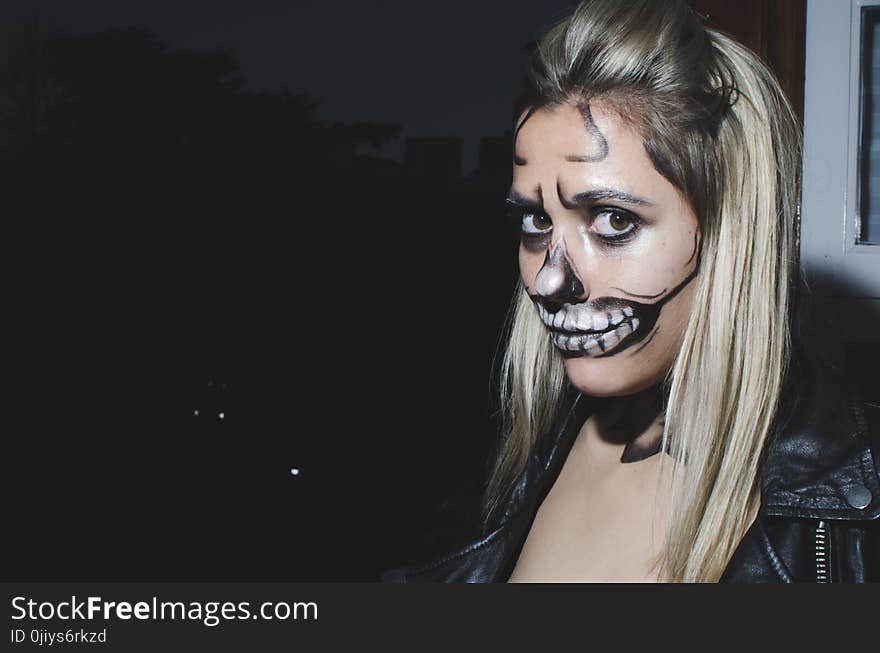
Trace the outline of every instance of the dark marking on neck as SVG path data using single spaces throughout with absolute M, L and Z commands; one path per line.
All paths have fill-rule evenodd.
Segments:
M 660 453 L 662 446 L 662 429 L 659 434 L 647 439 L 640 437 L 628 442 L 625 446 L 620 459 L 620 463 L 629 463 L 638 462 L 644 460 Z
M 621 463 L 630 463 L 644 460 L 660 452 L 662 443 L 664 392 L 662 386 L 658 385 L 629 396 L 609 400 L 604 411 L 596 415 L 596 425 L 603 437 L 611 442 L 624 443 L 624 448 L 620 459 Z

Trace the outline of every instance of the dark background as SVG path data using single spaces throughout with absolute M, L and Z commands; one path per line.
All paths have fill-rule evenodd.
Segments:
M 382 568 L 424 558 L 472 534 L 494 426 L 490 388 L 492 359 L 516 276 L 516 234 L 499 209 L 509 184 L 511 115 L 528 46 L 568 3 L 445 3 L 431 8 L 419 3 L 129 2 L 24 2 L 3 4 L 2 175 L 6 198 L 10 279 L 14 295 L 10 407 L 17 418 L 5 433 L 7 554 L 2 576 L 23 579 L 375 579 Z
M 0 148 L 7 270 L 8 416 L 4 436 L 4 578 L 26 580 L 375 580 L 383 568 L 423 559 L 474 535 L 488 456 L 497 432 L 490 375 L 516 276 L 516 232 L 500 211 L 510 180 L 510 132 L 527 46 L 570 8 L 571 2 L 283 2 L 275 0 L 77 2 L 6 0 L 0 10 Z M 697 9 L 768 57 L 800 110 L 803 81 L 803 1 L 752 0 L 746 3 L 696 2 Z

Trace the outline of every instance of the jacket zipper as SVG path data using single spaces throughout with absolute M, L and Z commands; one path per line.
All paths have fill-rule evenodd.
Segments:
M 830 534 L 825 520 L 820 520 L 815 530 L 815 546 L 816 580 L 817 583 L 829 583 L 829 544 Z

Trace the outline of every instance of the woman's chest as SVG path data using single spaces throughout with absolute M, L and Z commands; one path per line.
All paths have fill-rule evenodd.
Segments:
M 513 582 L 649 582 L 657 580 L 656 562 L 665 534 L 665 522 L 658 495 L 662 491 L 659 483 L 658 460 L 630 465 L 621 465 L 600 475 L 567 463 L 537 511 L 509 580 Z

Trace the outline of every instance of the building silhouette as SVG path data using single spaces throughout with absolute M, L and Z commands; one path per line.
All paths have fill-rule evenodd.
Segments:
M 404 160 L 407 175 L 428 180 L 445 180 L 449 181 L 457 179 L 461 176 L 462 164 L 462 139 L 458 137 L 419 137 L 406 139 Z

